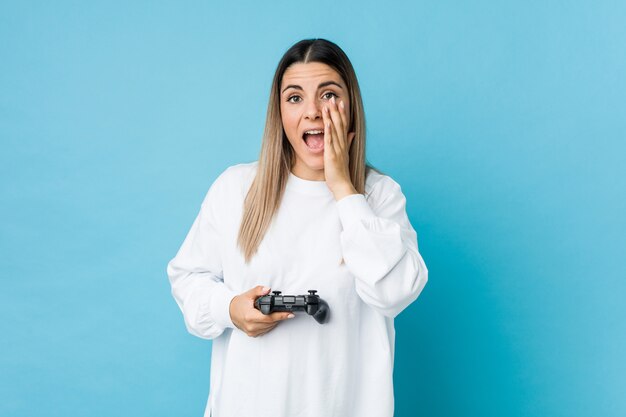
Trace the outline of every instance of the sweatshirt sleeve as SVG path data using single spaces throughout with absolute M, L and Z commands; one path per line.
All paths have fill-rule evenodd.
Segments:
M 212 339 L 221 335 L 225 329 L 235 327 L 230 317 L 229 309 L 231 300 L 237 294 L 228 288 L 223 281 L 222 266 L 219 247 L 220 238 L 216 225 L 216 220 L 212 206 L 216 204 L 216 184 L 214 183 L 211 187 L 201 206 L 200 211 L 177 254 L 167 265 L 167 272 L 171 286 L 172 294 L 183 314 L 186 326 L 189 332 L 194 335 L 206 339 Z
M 406 200 L 398 184 L 394 180 L 385 181 L 377 203 L 370 205 L 363 194 L 355 194 L 344 197 L 336 203 L 343 229 L 340 236 L 340 241 L 346 266 L 354 276 L 356 291 L 362 300 L 385 316 L 393 318 L 417 298 L 427 282 L 428 271 L 418 249 L 416 233 L 409 221 L 406 211 Z

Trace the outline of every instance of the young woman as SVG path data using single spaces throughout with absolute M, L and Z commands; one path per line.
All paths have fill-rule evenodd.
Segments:
M 167 270 L 173 295 L 182 312 L 189 332 L 199 337 L 213 340 L 209 397 L 205 417 L 310 417 L 393 416 L 394 317 L 418 297 L 427 281 L 428 271 L 418 250 L 416 233 L 407 218 L 404 196 L 397 182 L 365 165 L 365 117 L 356 75 L 348 58 L 337 45 L 322 38 L 297 42 L 282 57 L 273 79 L 260 158 L 255 162 L 228 167 L 211 185 L 193 225 L 176 256 L 169 262 Z M 306 295 L 311 289 L 330 306 L 330 320 L 322 325 L 304 312 L 264 314 L 254 307 L 255 300 L 273 290 L 288 295 Z

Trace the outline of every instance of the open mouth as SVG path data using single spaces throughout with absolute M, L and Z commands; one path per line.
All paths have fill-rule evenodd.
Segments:
M 303 139 L 306 145 L 310 150 L 315 151 L 319 151 L 323 150 L 324 146 L 324 134 L 323 130 L 308 130 L 303 135 Z

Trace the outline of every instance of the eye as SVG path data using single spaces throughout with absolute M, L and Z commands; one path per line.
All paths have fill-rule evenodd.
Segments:
M 338 98 L 338 94 L 337 96 L 334 92 L 327 92 L 321 97 L 327 97 L 329 95 L 334 96 L 336 98 Z M 332 97 L 328 97 L 327 100 L 330 100 Z
M 301 100 L 300 96 L 294 95 L 290 97 L 287 100 L 287 102 L 296 103 L 300 101 Z M 299 100 L 294 101 L 291 99 L 296 99 L 296 98 Z

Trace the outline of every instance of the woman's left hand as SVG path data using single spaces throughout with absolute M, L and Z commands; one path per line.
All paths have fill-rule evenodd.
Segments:
M 351 143 L 355 135 L 355 132 L 347 132 L 348 126 L 346 114 L 344 105 L 342 100 L 338 106 L 333 96 L 328 105 L 322 110 L 325 129 L 324 130 L 324 168 L 325 180 L 336 200 L 339 200 L 347 195 L 358 194 L 350 179 L 349 162 L 349 151 Z

